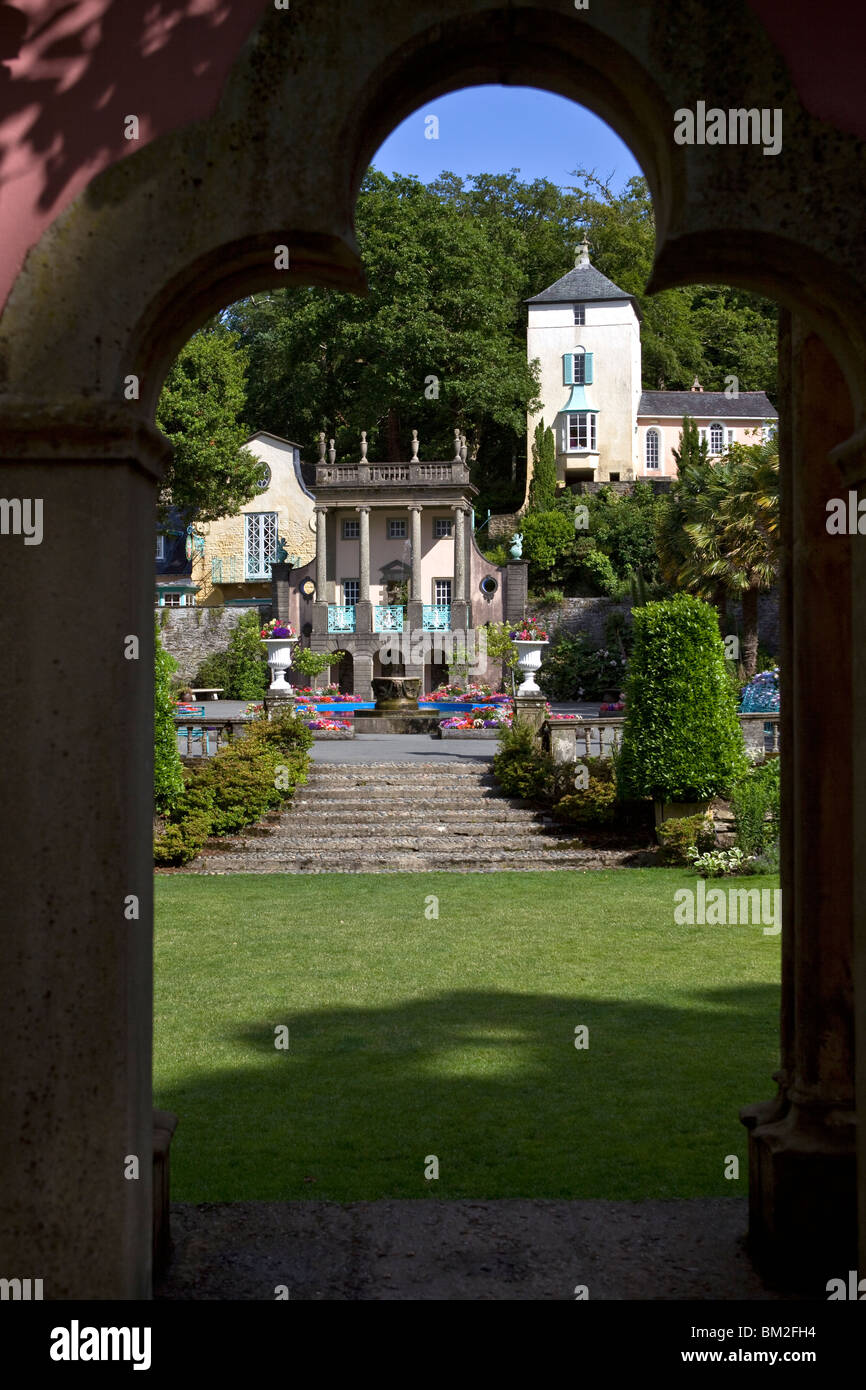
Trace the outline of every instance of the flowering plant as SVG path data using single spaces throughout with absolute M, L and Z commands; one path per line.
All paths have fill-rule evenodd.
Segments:
M 600 705 L 600 713 L 617 713 L 621 712 L 626 708 L 623 699 L 616 702 L 605 702 Z
M 486 728 L 510 727 L 513 719 L 513 710 L 511 706 L 497 706 L 489 705 L 475 708 L 465 714 L 456 715 L 444 720 L 440 721 L 440 728 L 466 730 Z
M 775 667 L 758 674 L 743 688 L 740 707 L 740 712 L 778 712 L 780 707 L 779 682 L 779 668 Z
M 349 719 L 337 719 L 321 715 L 312 704 L 299 704 L 296 708 L 296 714 L 305 720 L 308 728 L 312 730 L 340 732 L 349 730 L 353 727 Z
M 296 638 L 296 634 L 290 623 L 274 618 L 273 618 L 261 629 L 260 638 L 263 640 L 285 638 Z
M 470 682 L 466 684 L 456 682 L 442 685 L 425 697 L 425 701 L 445 701 L 452 702 L 458 700 L 506 700 L 511 698 L 507 694 L 494 692 L 491 686 L 485 682 Z
M 315 703 L 330 703 L 347 702 L 356 703 L 357 697 L 352 694 L 342 693 L 337 685 L 332 684 L 319 689 L 311 687 L 295 687 L 297 694 L 303 696 L 309 701 Z
M 509 636 L 512 641 L 521 641 L 544 642 L 548 641 L 548 635 L 546 630 L 542 628 L 538 620 L 533 617 L 524 619 L 522 626 L 518 629 L 510 631 Z

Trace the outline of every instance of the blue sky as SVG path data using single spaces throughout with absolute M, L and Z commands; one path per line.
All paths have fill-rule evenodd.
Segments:
M 582 165 L 609 180 L 616 191 L 631 177 L 642 172 L 627 147 L 601 119 L 569 100 L 531 88 L 486 86 L 463 90 L 432 101 L 403 122 L 383 144 L 371 162 L 386 174 L 415 174 L 426 184 L 445 170 L 464 176 L 476 173 L 501 173 L 517 167 L 525 181 L 544 176 L 559 186 L 570 184 L 569 172 Z M 438 118 L 438 139 L 425 138 L 425 118 L 432 115 Z

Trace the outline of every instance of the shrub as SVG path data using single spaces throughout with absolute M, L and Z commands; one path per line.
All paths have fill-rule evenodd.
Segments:
M 168 810 L 184 789 L 183 767 L 178 750 L 176 728 L 174 718 L 174 698 L 172 676 L 178 664 L 162 645 L 159 626 L 155 622 L 154 753 L 154 804 L 158 811 Z
M 745 863 L 742 872 L 750 874 L 771 874 L 778 875 L 780 871 L 780 844 L 778 838 L 768 846 L 763 853 L 751 858 Z
M 724 646 L 714 608 L 700 600 L 682 593 L 673 599 L 649 603 L 633 610 L 633 645 L 627 685 L 627 709 L 619 767 L 621 795 L 671 801 L 695 801 L 726 793 L 744 773 L 748 766 L 732 691 L 725 670 Z
M 748 867 L 752 861 L 747 859 L 739 848 L 711 850 L 701 854 L 693 845 L 687 852 L 689 861 L 701 877 L 707 878 L 738 875 L 749 871 Z
M 691 816 L 668 818 L 658 828 L 658 836 L 661 848 L 659 858 L 662 863 L 670 865 L 685 865 L 690 863 L 689 849 L 695 848 L 699 851 L 711 851 L 716 843 L 712 818 L 699 813 Z
M 333 666 L 338 666 L 345 655 L 344 651 L 323 652 L 314 652 L 309 648 L 296 646 L 293 653 L 292 670 L 311 678 L 317 677 Z
M 265 649 L 260 639 L 261 622 L 259 612 L 252 610 L 241 616 L 233 630 L 226 650 L 207 657 L 200 667 L 194 682 L 197 687 L 214 686 L 223 688 L 223 698 L 238 700 L 259 700 L 263 698 L 269 686 L 269 672 L 265 657 Z
M 559 799 L 553 808 L 553 814 L 555 819 L 575 824 L 598 825 L 610 824 L 614 818 L 616 803 L 616 790 L 614 782 L 590 775 L 587 787 L 564 796 Z
M 537 747 L 534 732 L 530 726 L 516 720 L 511 728 L 504 727 L 499 730 L 498 737 L 500 748 L 493 760 L 493 773 L 506 795 L 528 800 L 547 800 L 551 793 L 555 777 L 555 766 L 551 757 Z
M 285 711 L 272 721 L 256 720 L 243 734 L 187 773 L 186 784 L 168 814 L 168 823 L 155 840 L 154 857 L 157 864 L 183 864 L 197 855 L 210 835 L 230 834 L 256 822 L 268 811 L 292 795 L 296 786 L 305 782 L 313 736 L 303 720 L 293 712 Z
M 540 687 L 548 698 L 554 700 L 598 700 L 606 689 L 621 689 L 625 676 L 624 658 L 614 649 L 593 647 L 583 633 L 571 633 L 559 629 L 545 656 L 538 679 Z
M 780 793 L 780 760 L 775 758 L 748 772 L 737 784 L 732 795 L 732 809 L 734 817 L 737 844 L 746 855 L 761 855 L 779 837 Z
M 524 556 L 529 562 L 529 580 L 535 588 L 542 587 L 551 580 L 560 563 L 573 550 L 575 533 L 573 518 L 563 511 L 550 510 L 543 512 L 532 513 L 522 517 L 523 550 Z

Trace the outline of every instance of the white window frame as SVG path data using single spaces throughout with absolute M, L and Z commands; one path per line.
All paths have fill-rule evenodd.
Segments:
M 433 579 L 431 583 L 432 603 L 435 606 L 451 606 L 453 590 L 453 581 L 451 577 L 441 577 Z M 441 597 L 437 595 L 437 590 L 439 585 L 447 586 L 447 597 Z
M 651 427 L 647 430 L 645 444 L 645 463 L 646 471 L 660 471 L 660 430 L 656 427 Z M 651 438 L 654 442 L 655 447 L 654 462 L 650 462 L 650 451 L 649 446 Z
M 726 432 L 727 432 L 727 444 L 729 449 L 733 445 L 735 436 L 735 431 L 729 427 Z
M 156 536 L 156 544 L 155 557 L 156 561 L 165 561 L 165 535 L 161 533 Z
M 585 368 L 586 364 L 586 353 L 584 348 L 580 347 L 575 349 L 572 355 L 572 363 L 573 385 L 586 385 L 586 380 Z
M 577 303 L 573 305 L 574 326 L 585 326 L 585 303 Z
M 563 445 L 563 453 L 568 454 L 598 453 L 597 436 L 596 411 L 567 413 L 565 417 Z M 576 432 L 578 442 L 572 445 L 572 431 Z M 585 442 L 580 444 L 581 431 L 583 431 Z
M 271 565 L 275 562 L 279 538 L 279 517 L 277 512 L 244 512 L 244 570 L 245 582 L 257 582 L 269 580 L 271 576 Z M 251 534 L 254 530 L 258 532 L 258 545 L 261 561 L 258 571 L 251 568 L 250 559 L 253 548 L 251 544 Z M 273 535 L 269 534 L 272 526 Z
M 355 606 L 360 600 L 360 580 L 357 578 L 345 578 L 341 580 L 341 585 L 343 596 L 343 606 Z
M 453 517 L 433 517 L 433 540 L 453 537 Z
M 721 455 L 725 449 L 725 428 L 721 422 L 711 422 L 706 431 L 706 435 L 708 442 L 708 451 L 711 456 L 715 457 Z M 713 442 L 713 431 L 718 431 L 721 436 L 720 448 L 715 448 Z
M 342 538 L 345 540 L 355 540 L 360 539 L 360 520 L 352 518 L 344 518 L 342 524 Z M 350 533 L 350 528 L 353 528 Z
M 387 518 L 386 535 L 388 540 L 406 540 L 408 537 L 408 528 L 406 518 Z

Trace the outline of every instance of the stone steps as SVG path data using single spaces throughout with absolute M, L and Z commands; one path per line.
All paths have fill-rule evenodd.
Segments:
M 634 859 L 632 852 L 585 850 L 485 851 L 482 858 L 475 854 L 463 857 L 383 850 L 378 853 L 371 851 L 362 856 L 346 857 L 330 852 L 322 856 L 299 853 L 255 857 L 245 853 L 204 854 L 183 871 L 208 874 L 230 873 L 395 873 L 410 872 L 485 873 L 502 871 L 585 870 L 619 866 Z
M 619 852 L 581 849 L 573 828 L 556 825 L 529 804 L 510 800 L 499 794 L 486 760 L 444 761 L 432 763 L 374 764 L 313 764 L 308 782 L 299 788 L 287 809 L 240 836 L 211 841 L 187 873 L 306 873 L 489 872 L 512 869 L 585 869 L 623 862 L 628 856 Z

